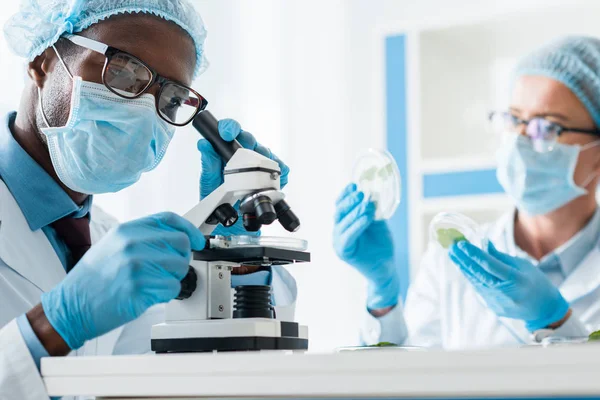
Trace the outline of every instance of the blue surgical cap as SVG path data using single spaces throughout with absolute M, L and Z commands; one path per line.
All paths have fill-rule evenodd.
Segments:
M 596 127 L 600 127 L 600 39 L 581 36 L 567 36 L 552 42 L 542 47 L 523 58 L 518 64 L 513 75 L 513 83 L 519 77 L 525 75 L 539 75 L 549 77 L 562 83 L 569 88 L 584 105 L 594 120 Z
M 19 12 L 12 16 L 6 23 L 4 27 L 5 37 L 11 49 L 18 55 L 26 58 L 31 61 L 51 46 L 56 43 L 63 34 L 81 32 L 92 25 L 117 14 L 134 13 L 142 13 L 154 15 L 175 23 L 188 33 L 192 38 L 195 44 L 197 57 L 195 76 L 204 71 L 208 65 L 204 52 L 204 43 L 206 36 L 206 29 L 200 16 L 188 0 L 22 0 Z

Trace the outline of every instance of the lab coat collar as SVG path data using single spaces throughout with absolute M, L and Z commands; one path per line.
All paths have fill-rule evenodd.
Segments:
M 66 275 L 65 269 L 45 234 L 42 230 L 32 231 L 29 227 L 22 211 L 4 182 L 0 179 L 0 258 L 4 263 L 44 292 L 49 291 L 61 281 Z
M 589 294 L 600 286 L 600 249 L 597 243 L 592 250 L 587 254 L 583 260 L 573 271 L 559 288 L 563 296 L 569 303 L 573 303 L 581 299 Z
M 16 118 L 16 111 L 6 115 L 0 126 L 0 177 L 9 189 L 26 219 L 28 226 L 32 231 L 36 231 L 66 216 L 71 215 L 75 217 L 81 217 L 87 214 L 93 200 L 91 195 L 81 207 L 76 204 L 50 175 L 35 161 L 28 154 L 13 137 L 10 128 Z
M 582 263 L 588 254 L 594 250 L 600 239 L 600 210 L 598 207 L 593 216 L 586 226 L 568 241 L 562 245 L 554 252 L 560 261 L 561 268 L 565 277 L 568 278 Z

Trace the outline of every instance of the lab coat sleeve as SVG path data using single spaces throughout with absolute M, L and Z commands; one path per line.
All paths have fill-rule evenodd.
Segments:
M 40 369 L 40 364 L 41 358 L 50 356 L 34 332 L 25 314 L 23 314 L 16 319 L 16 321 L 18 326 L 21 334 L 33 358 L 37 368 Z
M 371 345 L 380 342 L 390 342 L 400 345 L 430 347 L 441 347 L 440 298 L 440 272 L 443 267 L 443 256 L 435 246 L 430 246 L 423 258 L 416 278 L 409 288 L 405 306 L 400 303 L 386 315 L 381 317 L 374 317 L 366 310 L 361 331 L 361 344 Z
M 0 330 L 0 399 L 5 400 L 19 399 L 22 400 L 47 400 L 48 396 L 43 381 L 27 346 L 21 334 L 18 326 L 16 320 L 13 320 Z
M 405 344 L 423 347 L 442 347 L 441 310 L 441 292 L 445 266 L 449 259 L 446 251 L 436 244 L 431 244 L 422 259 L 416 278 L 409 288 L 405 306 L 405 317 L 408 330 L 408 338 Z

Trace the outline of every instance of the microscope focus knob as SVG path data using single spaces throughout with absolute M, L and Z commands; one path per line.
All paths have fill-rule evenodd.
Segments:
M 197 275 L 193 267 L 189 266 L 188 272 L 185 277 L 181 281 L 181 289 L 176 299 L 179 300 L 183 300 L 189 298 L 193 293 L 196 289 L 197 285 Z
M 234 225 L 237 221 L 239 217 L 237 212 L 233 206 L 229 203 L 225 203 L 217 207 L 206 222 L 209 224 L 213 224 L 220 223 L 225 227 L 230 227 Z

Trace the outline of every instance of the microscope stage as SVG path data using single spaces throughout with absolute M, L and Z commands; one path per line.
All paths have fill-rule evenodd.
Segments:
M 246 351 L 269 350 L 308 350 L 308 328 L 297 323 L 281 321 L 272 319 L 249 318 L 247 319 L 235 319 L 213 320 L 166 323 L 153 326 L 152 331 L 151 349 L 157 353 L 205 352 L 218 351 Z
M 293 250 L 270 247 L 248 247 L 244 248 L 216 249 L 208 249 L 193 253 L 193 259 L 197 261 L 216 261 L 229 262 L 246 265 L 284 265 L 301 262 L 310 262 L 310 253 L 308 252 Z

